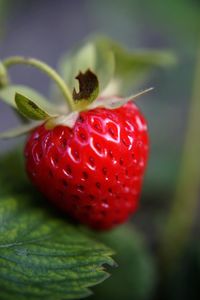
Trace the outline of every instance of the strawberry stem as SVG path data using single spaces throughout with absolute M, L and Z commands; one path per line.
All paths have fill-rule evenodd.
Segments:
M 2 61 L 3 66 L 7 69 L 14 65 L 22 64 L 32 66 L 37 68 L 50 77 L 57 84 L 61 91 L 69 106 L 72 111 L 75 110 L 74 102 L 72 98 L 72 95 L 69 88 L 63 79 L 55 70 L 45 63 L 37 59 L 29 58 L 18 56 L 14 56 L 6 59 Z
M 9 80 L 8 75 L 5 67 L 1 61 L 0 62 L 0 88 L 5 87 L 7 84 L 8 86 Z

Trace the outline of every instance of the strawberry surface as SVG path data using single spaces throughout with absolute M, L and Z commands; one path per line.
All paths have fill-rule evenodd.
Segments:
M 46 129 L 44 124 L 36 128 L 29 137 L 25 148 L 26 166 L 29 177 L 36 187 L 52 202 L 63 212 L 65 212 L 79 222 L 87 225 L 95 229 L 109 229 L 125 221 L 137 208 L 141 189 L 142 182 L 148 156 L 148 134 L 146 122 L 143 116 L 135 104 L 128 103 L 117 109 L 96 108 L 92 110 L 81 112 L 79 117 L 72 129 L 66 126 L 62 125 L 57 126 L 52 129 Z

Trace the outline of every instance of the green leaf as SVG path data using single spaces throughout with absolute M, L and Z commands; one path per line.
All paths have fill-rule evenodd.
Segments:
M 79 71 L 84 71 L 89 68 L 96 73 L 99 79 L 100 91 L 105 96 L 116 95 L 127 96 L 134 91 L 132 90 L 142 84 L 154 69 L 160 67 L 164 67 L 174 65 L 176 60 L 174 55 L 170 51 L 160 50 L 139 50 L 129 51 L 123 48 L 122 46 L 108 38 L 102 37 L 95 37 L 89 41 L 79 50 L 74 52 L 74 54 L 68 55 L 63 58 L 60 63 L 60 72 L 69 85 L 73 87 L 73 79 Z
M 108 277 L 103 264 L 114 265 L 111 256 L 113 252 L 101 243 L 83 233 L 79 227 L 73 226 L 58 216 L 44 206 L 42 196 L 32 189 L 27 181 L 21 164 L 22 160 L 15 153 L 8 157 L 4 157 L 0 159 L 0 266 L 0 295 L 1 299 L 32 300 L 41 299 L 48 300 L 75 299 L 87 296 L 91 293 L 89 287 L 98 284 Z
M 101 240 L 117 252 L 115 257 L 119 267 L 113 270 L 111 277 L 100 286 L 94 289 L 94 295 L 90 300 L 108 300 L 112 299 L 119 300 L 125 299 L 126 300 L 138 300 L 151 299 L 153 289 L 155 286 L 156 280 L 154 263 L 151 256 L 140 235 L 129 225 L 125 225 L 110 232 L 101 234 Z
M 15 97 L 15 101 L 18 109 L 22 115 L 30 119 L 35 120 L 44 120 L 49 118 L 52 117 L 49 113 L 40 107 L 34 102 L 23 95 L 18 93 L 16 93 Z
M 110 84 L 107 88 L 106 94 L 119 94 L 125 96 L 127 96 L 134 90 L 132 89 L 144 82 L 154 69 L 160 67 L 165 67 L 174 65 L 176 63 L 176 59 L 173 53 L 169 51 L 163 50 L 141 50 L 143 49 L 133 50 L 129 51 L 125 49 L 120 45 L 110 39 L 103 37 L 97 38 L 99 40 L 110 48 L 114 55 L 115 59 L 115 69 L 114 76 Z
M 94 72 L 97 76 L 99 80 L 100 90 L 101 92 L 105 88 L 111 79 L 113 75 L 114 71 L 114 57 L 112 51 L 105 45 L 100 41 L 97 43 L 92 41 L 88 41 L 90 42 L 85 43 L 82 47 L 64 56 L 61 60 L 59 65 L 59 69 L 61 74 L 71 89 L 74 87 L 74 79 L 79 72 L 84 72 L 88 69 Z
M 15 108 L 16 108 L 15 98 L 15 94 L 18 93 L 18 94 L 22 94 L 26 97 L 31 99 L 39 105 L 43 107 L 45 109 L 49 111 L 53 114 L 54 112 L 54 114 L 58 112 L 58 108 L 47 100 L 46 98 L 39 93 L 33 89 L 29 87 L 21 85 L 10 85 L 0 89 L 0 98 L 1 100 Z
M 40 124 L 37 123 L 33 124 L 32 122 L 31 124 L 25 125 L 23 125 L 17 128 L 11 129 L 7 131 L 3 132 L 0 133 L 0 139 L 8 139 L 13 138 L 26 134 L 31 131 Z

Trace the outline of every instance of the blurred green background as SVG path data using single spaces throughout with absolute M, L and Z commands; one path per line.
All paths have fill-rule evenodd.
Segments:
M 131 225 L 135 230 L 130 229 L 125 234 L 117 231 L 111 240 L 111 244 L 119 251 L 119 271 L 113 271 L 113 276 L 97 288 L 94 298 L 103 299 L 113 298 L 120 299 L 200 299 L 199 284 L 200 280 L 199 205 L 197 192 L 200 182 L 196 171 L 193 179 L 189 161 L 188 177 L 185 181 L 197 182 L 190 192 L 190 184 L 187 189 L 187 194 L 192 196 L 193 209 L 188 205 L 189 199 L 181 203 L 177 185 L 180 180 L 180 173 L 185 170 L 182 155 L 183 151 L 196 158 L 196 170 L 200 169 L 200 164 L 193 148 L 198 148 L 200 126 L 197 121 L 194 125 L 196 137 L 192 139 L 190 147 L 184 147 L 189 120 L 188 116 L 191 109 L 197 60 L 197 56 L 200 51 L 200 8 L 200 2 L 196 0 L 170 0 L 166 1 L 156 0 L 147 1 L 143 0 L 105 0 L 55 1 L 51 0 L 35 1 L 22 1 L 0 0 L 0 57 L 4 58 L 10 55 L 21 55 L 32 56 L 43 60 L 55 67 L 60 56 L 68 50 L 74 47 L 89 35 L 99 33 L 106 35 L 120 42 L 130 49 L 169 49 L 174 52 L 177 58 L 177 63 L 173 68 L 156 70 L 148 81 L 139 89 L 154 86 L 155 90 L 138 102 L 149 123 L 151 142 L 151 153 L 141 201 L 141 208 L 133 218 Z M 188 216 L 192 219 L 187 238 L 179 262 L 176 258 L 170 271 L 166 271 L 162 258 L 162 249 L 165 245 L 163 231 L 168 221 L 173 203 L 178 198 L 175 211 L 189 209 Z M 22 67 L 12 70 L 12 77 L 14 82 L 29 84 L 45 94 L 47 89 L 48 82 L 46 78 L 33 69 L 28 71 Z M 7 105 L 0 103 L 0 126 L 2 131 L 13 126 L 19 122 L 14 113 Z M 0 141 L 1 153 L 15 144 L 19 141 L 5 142 Z M 125 238 L 124 247 L 115 246 L 119 234 Z M 188 217 L 185 211 L 182 216 Z M 200 98 L 200 93 L 195 96 Z M 172 215 L 172 224 L 174 219 Z M 200 118 L 199 114 L 196 119 Z

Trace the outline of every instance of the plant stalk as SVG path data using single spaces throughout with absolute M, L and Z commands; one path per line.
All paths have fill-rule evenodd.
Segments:
M 19 56 L 14 56 L 6 59 L 2 61 L 2 63 L 6 69 L 7 69 L 14 65 L 22 64 L 32 66 L 37 68 L 47 75 L 57 84 L 66 100 L 72 111 L 74 110 L 74 104 L 71 93 L 68 87 L 65 82 L 62 78 L 55 70 L 45 63 L 41 61 L 36 59 L 23 57 Z
M 197 205 L 199 196 L 200 180 L 200 127 L 199 123 L 200 119 L 200 48 L 199 46 L 194 79 L 193 94 L 191 101 L 188 123 L 188 127 L 186 132 L 185 143 L 183 149 L 182 162 L 176 190 L 171 212 L 164 231 L 163 242 L 161 246 L 161 254 L 165 268 L 175 265 L 173 264 L 183 252 L 188 241 L 196 216 Z

